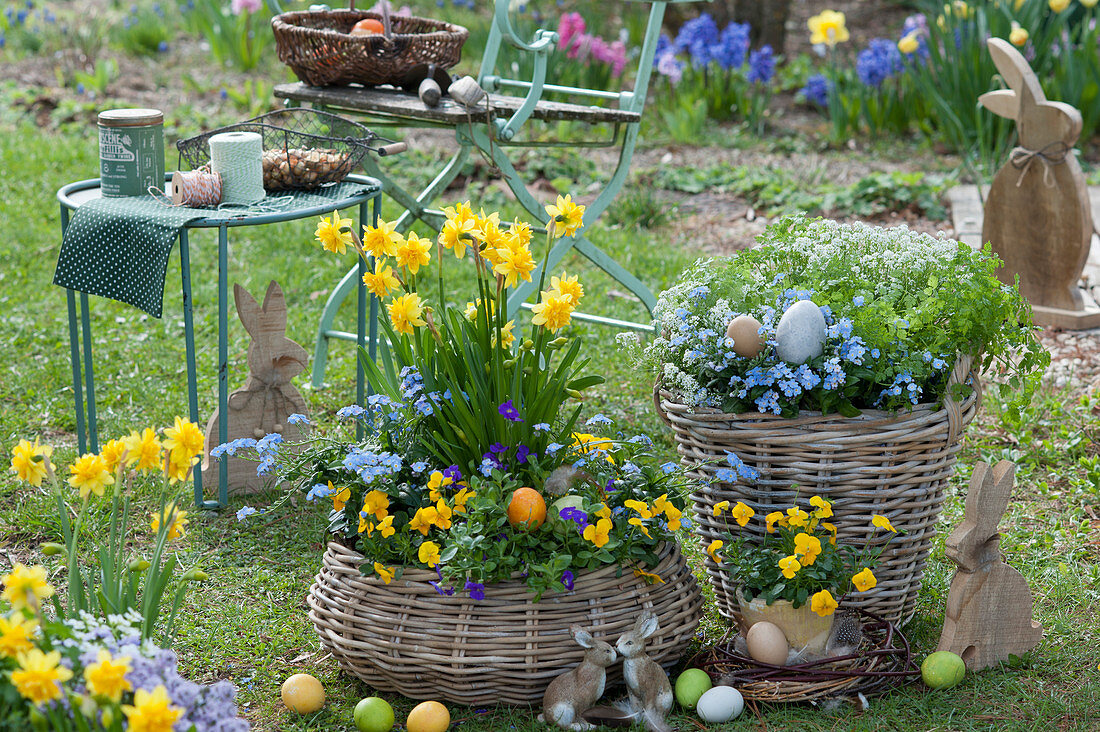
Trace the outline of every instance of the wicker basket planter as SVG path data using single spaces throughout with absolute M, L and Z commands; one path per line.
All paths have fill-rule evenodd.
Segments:
M 981 392 L 978 375 L 971 371 L 971 358 L 961 357 L 952 371 L 951 381 L 967 380 L 975 389 L 962 403 L 947 399 L 940 410 L 925 404 L 897 413 L 866 410 L 856 418 L 804 412 L 794 419 L 759 413 L 730 414 L 681 404 L 671 392 L 656 387 L 654 397 L 658 412 L 673 431 L 678 451 L 689 475 L 703 486 L 692 495 L 696 532 L 704 546 L 737 528 L 728 516 L 713 517 L 713 506 L 720 501 L 743 501 L 761 516 L 817 494 L 832 502 L 839 540 L 858 546 L 887 540 L 869 525 L 872 512 L 888 517 L 900 533 L 883 553 L 874 572 L 879 581 L 875 589 L 846 598 L 844 606 L 866 609 L 893 623 L 902 624 L 912 617 L 948 480 L 952 474 L 962 434 L 979 407 Z M 736 579 L 707 557 L 706 570 L 715 592 L 720 615 L 732 620 L 738 610 Z M 755 484 L 718 482 L 715 475 L 729 451 L 761 473 Z M 745 531 L 762 531 L 757 522 L 751 522 Z
M 398 692 L 413 699 L 443 699 L 456 704 L 539 704 L 550 680 L 582 659 L 582 649 L 573 642 L 567 629 L 575 623 L 590 629 L 596 637 L 612 643 L 633 624 L 639 612 L 648 608 L 657 614 L 661 630 L 646 643 L 650 656 L 669 668 L 682 657 L 703 615 L 700 589 L 677 546 L 663 544 L 656 572 L 665 582 L 650 585 L 627 569 L 618 578 L 616 566 L 576 575 L 573 592 L 545 595 L 535 603 L 527 586 L 516 580 L 487 586 L 485 599 L 477 602 L 464 595 L 441 596 L 430 582 L 439 580 L 433 571 L 407 567 L 402 577 L 385 586 L 376 576 L 363 576 L 358 569 L 365 557 L 339 543 L 330 543 L 308 598 L 310 617 L 324 647 L 334 655 L 342 669 L 378 690 Z M 621 681 L 621 664 L 608 669 L 608 686 Z
M 272 25 L 278 58 L 292 69 L 302 82 L 314 86 L 322 86 L 358 83 L 369 85 L 400 83 L 411 68 L 422 63 L 433 63 L 442 70 L 458 64 L 469 31 L 463 27 L 440 21 L 410 16 L 391 15 L 393 33 L 389 39 L 381 35 L 351 36 L 349 32 L 358 21 L 367 18 L 382 19 L 377 13 L 339 9 L 335 10 L 284 13 L 273 18 Z

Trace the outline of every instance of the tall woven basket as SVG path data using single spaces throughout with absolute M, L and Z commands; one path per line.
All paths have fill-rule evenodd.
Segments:
M 712 516 L 715 503 L 743 501 L 762 516 L 819 494 L 832 503 L 839 540 L 856 546 L 884 544 L 888 537 L 870 525 L 870 514 L 886 515 L 900 532 L 881 555 L 875 573 L 879 583 L 873 590 L 849 596 L 843 605 L 868 610 L 900 626 L 913 616 L 946 485 L 952 474 L 963 431 L 977 412 L 981 396 L 980 382 L 969 357 L 963 356 L 956 362 L 948 384 L 967 382 L 974 390 L 961 402 L 946 398 L 941 409 L 926 403 L 898 413 L 869 410 L 854 418 L 803 411 L 796 419 L 757 413 L 732 414 L 687 406 L 658 384 L 653 392 L 658 413 L 672 430 L 682 462 L 700 486 L 692 496 L 696 533 L 704 546 L 739 529 L 728 515 Z M 736 578 L 708 557 L 705 562 L 721 616 L 733 620 L 738 610 Z M 726 452 L 734 453 L 761 474 L 755 483 L 717 481 L 717 473 L 726 460 Z M 752 521 L 742 530 L 763 536 L 763 527 Z
M 440 580 L 434 572 L 410 567 L 388 586 L 375 576 L 361 575 L 362 555 L 336 542 L 330 543 L 308 598 L 310 617 L 324 647 L 333 654 L 341 668 L 377 690 L 398 692 L 413 699 L 443 699 L 461 705 L 498 704 L 539 704 L 549 681 L 581 661 L 583 651 L 570 636 L 569 625 L 578 624 L 612 645 L 644 609 L 653 610 L 659 619 L 659 632 L 646 642 L 649 655 L 669 669 L 687 650 L 703 614 L 700 588 L 676 545 L 662 544 L 656 571 L 665 582 L 650 585 L 627 568 L 620 573 L 613 565 L 577 575 L 572 592 L 544 594 L 538 603 L 524 583 L 511 580 L 486 587 L 484 600 L 474 601 L 463 593 L 442 596 L 430 582 Z M 621 681 L 621 666 L 608 668 L 608 687 Z

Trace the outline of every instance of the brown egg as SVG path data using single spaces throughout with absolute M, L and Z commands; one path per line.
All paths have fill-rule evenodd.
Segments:
M 726 337 L 734 339 L 733 351 L 739 355 L 748 358 L 755 357 L 764 347 L 764 340 L 759 334 L 761 323 L 751 315 L 739 315 L 730 322 L 726 332 Z
M 782 666 L 786 664 L 789 648 L 785 635 L 779 627 L 770 622 L 763 621 L 755 623 L 751 626 L 746 636 L 746 642 L 749 654 L 753 659 L 759 662 L 778 666 Z

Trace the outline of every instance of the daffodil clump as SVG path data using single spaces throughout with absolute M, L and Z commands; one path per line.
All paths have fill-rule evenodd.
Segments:
M 244 732 L 250 725 L 236 714 L 235 689 L 228 681 L 206 686 L 190 682 L 178 675 L 176 655 L 142 638 L 143 617 L 136 609 L 104 618 L 87 613 L 75 613 L 59 621 L 44 613 L 43 602 L 57 595 L 55 590 L 46 580 L 46 567 L 15 564 L 10 573 L 0 576 L 1 598 L 11 606 L 0 615 L 0 717 L 5 729 L 90 730 L 149 732 L 170 732 L 174 729 L 186 729 L 196 732 Z
M 778 600 L 788 600 L 795 609 L 809 603 L 812 610 L 822 617 L 831 615 L 850 591 L 866 592 L 878 585 L 873 569 L 882 551 L 897 532 L 887 517 L 873 514 L 869 520 L 875 528 L 887 534 L 884 540 L 860 549 L 837 543 L 837 527 L 827 519 L 833 518 L 832 504 L 820 496 L 812 496 L 806 506 L 795 505 L 760 516 L 748 505 L 739 501 L 731 506 L 728 501 L 721 501 L 712 507 L 714 517 L 726 516 L 729 524 L 738 527 L 725 538 L 713 540 L 706 548 L 708 557 L 740 582 L 740 591 L 746 602 L 760 596 L 769 605 Z M 753 520 L 764 523 L 763 540 L 744 536 L 741 530 Z
M 62 619 L 86 612 L 108 618 L 136 608 L 141 611 L 141 634 L 146 640 L 158 633 L 163 642 L 171 642 L 173 621 L 190 582 L 205 580 L 206 574 L 197 568 L 184 572 L 167 607 L 167 619 L 161 617 L 162 601 L 179 561 L 168 544 L 185 536 L 189 516 L 172 496 L 173 486 L 189 481 L 204 446 L 203 432 L 193 423 L 177 416 L 172 425 L 158 432 L 150 427 L 105 442 L 98 453 L 79 454 L 60 475 L 53 464 L 54 447 L 23 439 L 13 447 L 10 468 L 17 479 L 37 488 L 49 483 L 56 499 L 58 540 L 42 545 L 44 554 L 61 557 L 69 571 L 64 603 L 60 601 L 36 570 L 20 570 L 9 575 L 3 597 L 16 609 L 26 607 L 37 611 L 42 600 L 53 598 L 52 610 Z M 145 477 L 161 481 L 159 509 L 149 515 L 147 526 L 154 542 L 150 556 L 131 555 L 129 527 L 130 510 L 128 485 Z M 110 521 L 107 534 L 81 538 L 84 519 L 94 501 L 110 500 Z M 84 567 L 77 544 L 90 538 L 95 547 L 96 567 Z

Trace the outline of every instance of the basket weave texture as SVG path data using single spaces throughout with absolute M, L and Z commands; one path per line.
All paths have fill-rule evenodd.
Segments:
M 695 532 L 704 546 L 739 530 L 759 539 L 764 535 L 763 520 L 753 520 L 742 530 L 727 513 L 715 518 L 713 506 L 720 501 L 745 502 L 759 518 L 817 494 L 832 503 L 839 542 L 859 547 L 884 544 L 890 537 L 870 524 L 871 514 L 885 515 L 899 532 L 881 555 L 874 572 L 879 584 L 870 591 L 848 595 L 842 606 L 868 610 L 899 626 L 912 618 L 948 480 L 953 472 L 962 432 L 976 414 L 981 398 L 980 380 L 965 355 L 956 362 L 948 383 L 969 383 L 974 391 L 961 402 L 948 398 L 940 409 L 926 403 L 898 413 L 869 410 L 854 418 L 803 411 L 796 419 L 754 412 L 733 414 L 685 405 L 658 384 L 653 394 L 658 413 L 672 430 L 682 462 L 699 487 L 692 495 Z M 720 615 L 732 621 L 738 612 L 737 579 L 707 556 L 704 566 L 715 593 Z M 756 483 L 718 481 L 716 473 L 726 462 L 726 452 L 732 452 L 761 473 Z
M 301 81 L 313 87 L 357 83 L 368 85 L 397 84 L 412 67 L 422 63 L 433 63 L 440 68 L 450 68 L 460 61 L 462 47 L 469 34 L 467 29 L 450 23 L 417 17 L 391 15 L 392 34 L 389 39 L 381 35 L 351 36 L 349 32 L 358 21 L 367 18 L 381 19 L 381 15 L 372 12 L 339 9 L 335 10 L 284 13 L 273 17 L 272 24 L 278 58 L 292 69 Z
M 649 656 L 669 669 L 682 657 L 703 615 L 700 588 L 676 545 L 661 545 L 656 571 L 665 581 L 650 585 L 626 568 L 618 578 L 615 565 L 577 574 L 572 592 L 544 594 L 538 603 L 524 583 L 513 580 L 486 586 L 485 599 L 478 602 L 461 593 L 443 597 L 430 582 L 440 580 L 434 571 L 406 567 L 403 575 L 386 586 L 377 576 L 364 576 L 358 568 L 365 558 L 357 552 L 332 541 L 308 597 L 309 615 L 324 647 L 333 654 L 341 668 L 377 690 L 398 692 L 413 699 L 442 699 L 462 705 L 495 704 L 540 704 L 546 688 L 555 677 L 580 662 L 584 653 L 568 631 L 576 623 L 611 645 L 633 625 L 639 613 L 649 608 L 659 617 L 659 631 L 646 642 Z M 621 663 L 608 669 L 608 687 L 622 680 Z

